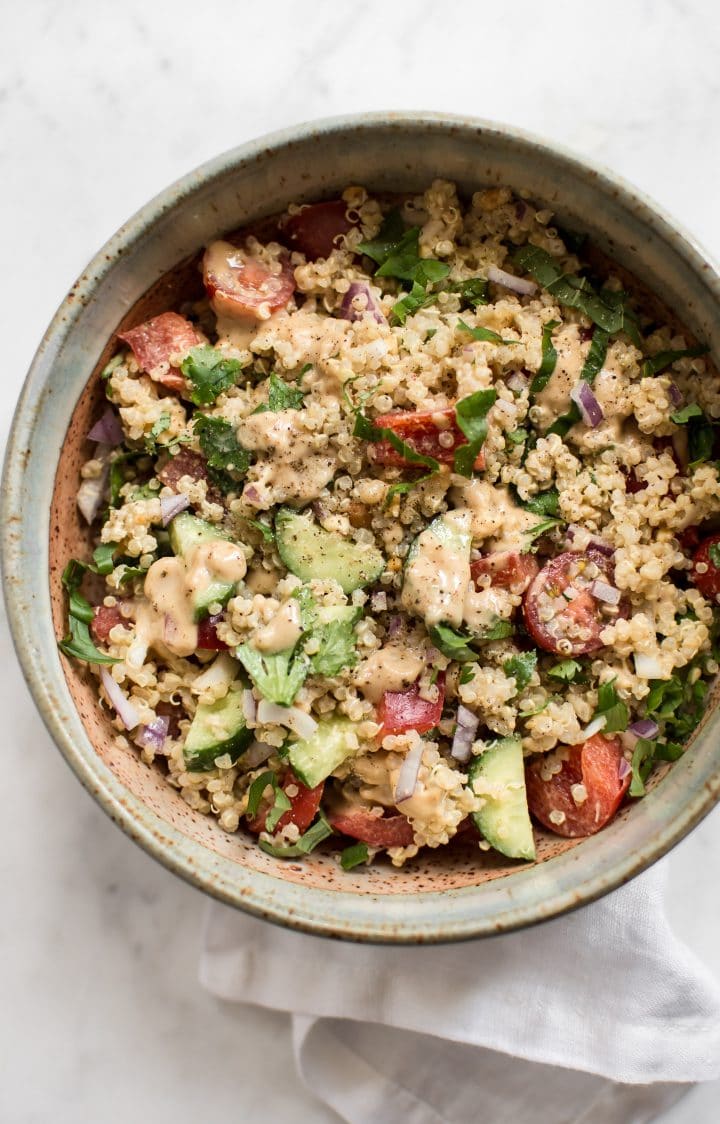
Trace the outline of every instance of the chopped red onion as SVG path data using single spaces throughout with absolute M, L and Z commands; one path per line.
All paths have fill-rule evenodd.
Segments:
M 645 718 L 637 721 L 629 727 L 629 732 L 639 738 L 648 739 L 654 739 L 659 734 L 659 726 L 655 721 L 649 718 Z
M 309 714 L 297 707 L 287 707 L 262 699 L 257 706 L 257 720 L 259 724 L 277 724 L 285 727 L 293 731 L 302 739 L 307 739 L 313 736 L 317 729 L 318 724 Z
M 600 579 L 593 581 L 590 587 L 591 594 L 598 600 L 610 605 L 618 605 L 622 596 L 619 589 Z
M 170 720 L 168 716 L 157 716 L 150 724 L 140 726 L 135 738 L 135 743 L 144 748 L 152 749 L 156 753 L 162 753 L 168 733 Z
M 246 723 L 250 725 L 255 723 L 257 712 L 257 704 L 252 690 L 244 688 L 242 701 L 243 713 Z
M 515 394 L 521 394 L 527 389 L 528 381 L 525 375 L 521 371 L 515 370 L 508 377 L 506 381 L 507 387 Z
M 161 513 L 161 518 L 163 527 L 167 527 L 174 517 L 186 509 L 190 503 L 189 498 L 183 493 L 178 493 L 169 497 L 161 497 L 160 501 Z
M 461 704 L 458 708 L 457 717 L 457 724 L 451 748 L 451 754 L 453 758 L 462 763 L 467 762 L 471 756 L 472 745 L 479 725 L 479 718 L 467 708 Z
M 256 740 L 254 740 L 243 755 L 242 762 L 243 768 L 249 770 L 255 768 L 267 760 L 278 748 Z
M 399 772 L 394 795 L 396 805 L 412 797 L 415 793 L 424 747 L 422 740 L 419 741 L 410 749 L 406 755 Z
M 131 730 L 140 724 L 139 713 L 116 682 L 106 667 L 100 667 L 100 674 L 102 682 L 109 700 L 126 729 Z
M 618 778 L 621 782 L 625 780 L 627 776 L 631 774 L 632 770 L 628 761 L 623 757 L 621 757 L 618 767 Z
M 584 741 L 592 737 L 603 729 L 606 724 L 606 717 L 603 715 L 593 719 L 584 729 L 581 734 L 581 739 Z
M 243 491 L 243 499 L 247 502 L 257 506 L 261 503 L 261 497 L 259 491 L 254 485 L 250 484 L 245 487 Z
M 402 632 L 403 624 L 402 618 L 398 615 L 395 615 L 390 618 L 387 629 L 387 638 L 391 640 L 396 638 Z
M 377 591 L 371 595 L 370 602 L 370 607 L 373 612 L 382 612 L 387 610 L 387 594 L 383 591 Z
M 99 477 L 83 480 L 78 490 L 76 497 L 77 506 L 88 524 L 93 523 L 102 505 L 108 474 L 107 466 Z
M 581 379 L 571 391 L 570 396 L 577 406 L 581 414 L 583 422 L 590 427 L 595 427 L 605 418 L 602 409 L 591 387 L 585 380 Z
M 537 290 L 537 284 L 533 282 L 508 273 L 498 267 L 491 265 L 487 270 L 487 277 L 489 281 L 502 286 L 516 293 L 529 296 L 534 294 Z
M 653 656 L 641 652 L 637 652 L 633 655 L 636 673 L 640 678 L 649 679 L 659 679 L 663 678 L 663 668 L 657 656 Z
M 430 646 L 425 649 L 424 655 L 425 663 L 432 666 L 436 663 L 441 654 L 435 647 Z
M 91 429 L 87 435 L 87 440 L 104 443 L 113 447 L 122 444 L 124 436 L 119 418 L 112 409 L 108 408 L 101 418 Z
M 675 383 L 671 381 L 668 388 L 668 393 L 672 404 L 676 409 L 682 406 L 684 402 L 684 397 L 681 390 Z
M 386 323 L 385 318 L 376 303 L 369 286 L 364 282 L 352 282 L 344 297 L 341 306 L 342 317 L 352 322 L 361 319 L 368 311 L 378 323 Z M 365 308 L 361 310 L 355 307 L 354 302 L 355 298 L 361 295 L 365 297 Z

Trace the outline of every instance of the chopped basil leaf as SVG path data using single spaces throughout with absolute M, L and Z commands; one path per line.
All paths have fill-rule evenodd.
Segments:
M 105 543 L 100 545 L 93 551 L 93 564 L 87 567 L 100 575 L 105 575 L 111 573 L 113 568 L 113 556 L 118 547 L 118 543 Z
M 539 284 L 558 299 L 559 303 L 579 310 L 590 318 L 599 327 L 612 335 L 624 330 L 639 347 L 640 340 L 635 317 L 627 303 L 627 296 L 624 292 L 604 289 L 597 293 L 588 280 L 573 274 L 563 274 L 559 265 L 547 252 L 536 246 L 529 244 L 518 249 L 512 257 L 519 268 L 532 275 Z
M 626 730 L 629 722 L 629 711 L 627 705 L 620 699 L 614 685 L 614 679 L 598 687 L 598 702 L 593 718 L 605 717 L 605 724 L 602 729 L 603 734 L 615 732 L 621 732 Z
M 505 340 L 496 332 L 488 328 L 480 326 L 473 328 L 468 325 L 463 321 L 459 319 L 456 330 L 461 330 L 467 332 L 477 341 L 488 342 L 505 345 L 517 345 L 521 341 L 513 340 Z
M 559 516 L 559 494 L 557 488 L 553 487 L 538 494 L 530 499 L 525 501 L 521 501 L 521 506 L 525 509 L 539 516 L 548 517 L 554 517 Z
M 287 409 L 293 409 L 297 410 L 303 407 L 306 392 L 288 384 L 275 373 L 271 373 L 269 379 L 268 402 L 260 404 L 252 413 L 257 414 L 268 412 L 277 412 Z
M 281 787 L 275 785 L 274 794 L 274 801 L 272 806 L 266 817 L 265 826 L 265 830 L 272 833 L 277 826 L 284 813 L 292 809 L 292 802 Z
M 577 661 L 573 659 L 566 659 L 558 663 L 547 671 L 548 676 L 567 682 L 572 682 L 583 669 L 581 664 Z
M 388 257 L 395 246 L 403 236 L 405 226 L 399 210 L 393 209 L 384 219 L 376 239 L 358 244 L 357 252 L 370 256 L 377 265 L 381 265 Z
M 405 229 L 399 212 L 393 211 L 386 218 L 377 239 L 359 245 L 357 250 L 370 256 L 378 265 L 375 275 L 379 277 L 391 277 L 411 283 L 411 290 L 393 306 L 392 316 L 395 323 L 404 324 L 407 317 L 436 300 L 438 294 L 429 291 L 427 287 L 444 279 L 449 274 L 449 266 L 437 260 L 421 257 L 419 245 L 419 227 Z
M 545 324 L 542 330 L 541 358 L 541 364 L 530 386 L 530 393 L 536 394 L 542 391 L 547 385 L 555 369 L 557 358 L 557 351 L 552 342 L 552 331 L 560 325 L 560 321 L 552 320 Z
M 686 424 L 693 418 L 700 418 L 704 417 L 703 409 L 698 404 L 693 402 L 684 407 L 680 410 L 670 414 L 671 419 L 675 424 L 682 425 Z
M 640 737 L 636 742 L 631 761 L 632 777 L 629 789 L 629 796 L 638 797 L 645 795 L 645 782 L 652 768 L 655 744 L 653 741 Z
M 220 394 L 236 383 L 236 377 L 242 369 L 242 365 L 238 360 L 224 357 L 214 348 L 204 344 L 191 349 L 181 364 L 181 370 L 192 386 L 189 392 L 190 399 L 196 406 L 205 406 L 212 405 Z
M 709 349 L 704 346 L 697 346 L 686 349 L 661 351 L 644 361 L 642 367 L 642 376 L 647 377 L 656 376 L 680 359 L 699 357 L 708 353 Z
M 248 791 L 248 802 L 246 810 L 246 815 L 250 818 L 254 817 L 257 813 L 264 793 L 269 784 L 275 790 L 277 787 L 277 779 L 275 773 L 271 770 L 267 770 L 254 779 Z
M 711 543 L 708 549 L 708 555 L 710 560 L 714 566 L 720 569 L 720 544 L 715 542 L 716 543 Z
M 345 848 L 341 854 L 341 866 L 344 871 L 348 871 L 359 865 L 368 861 L 369 854 L 367 843 L 359 842 Z
M 687 425 L 689 469 L 694 469 L 703 463 L 711 459 L 715 440 L 715 430 L 713 425 L 705 416 L 700 406 L 693 402 L 670 415 L 673 422 L 679 425 Z
M 125 356 L 122 354 L 115 355 L 106 365 L 103 369 L 100 376 L 102 380 L 107 380 L 111 376 L 115 369 L 123 363 Z
M 474 673 L 472 667 L 466 666 L 461 669 L 459 681 L 459 685 L 465 685 L 472 681 Z
M 506 440 L 511 445 L 520 445 L 524 443 L 529 436 L 529 431 L 526 429 L 521 427 L 513 431 L 506 432 Z
M 564 521 L 558 518 L 550 518 L 545 520 L 524 532 L 523 532 L 527 542 L 520 553 L 528 553 L 533 549 L 532 544 L 536 539 L 546 534 L 560 525 Z
M 488 281 L 480 277 L 474 277 L 463 281 L 453 282 L 447 282 L 443 287 L 444 291 L 451 293 L 457 293 L 460 297 L 462 307 L 471 310 L 488 303 Z
M 250 463 L 250 454 L 238 443 L 233 425 L 222 418 L 200 414 L 195 416 L 194 433 L 198 437 L 201 449 L 207 460 L 210 480 L 225 493 L 236 490 L 239 479 L 246 473 Z
M 471 635 L 457 631 L 448 625 L 438 624 L 429 628 L 429 635 L 432 642 L 444 656 L 452 660 L 462 663 L 474 662 L 479 658 L 478 653 L 470 647 L 473 639 Z
M 57 645 L 66 655 L 95 664 L 113 664 L 121 661 L 100 651 L 95 645 L 90 635 L 89 626 L 94 616 L 94 609 L 83 595 L 79 593 L 79 588 L 84 572 L 88 569 L 96 569 L 93 565 L 83 563 L 72 559 L 66 566 L 62 576 L 62 583 L 68 594 L 69 606 L 69 634 Z
M 454 455 L 454 471 L 466 477 L 472 476 L 475 462 L 487 436 L 487 416 L 497 397 L 495 389 L 479 390 L 456 403 L 455 409 L 457 424 L 468 440 L 466 444 L 458 446 Z
M 504 639 L 512 635 L 515 631 L 513 625 L 510 621 L 498 618 L 494 623 L 488 626 L 480 632 L 473 633 L 473 639 L 477 642 L 486 642 Z
M 246 522 L 260 532 L 265 542 L 271 544 L 275 542 L 275 532 L 273 527 L 267 524 L 262 521 L 247 517 Z
M 308 854 L 320 843 L 333 834 L 333 830 L 323 813 L 320 812 L 318 820 L 299 838 L 295 844 L 288 846 L 276 845 L 260 840 L 259 845 L 261 849 L 272 856 L 282 858 L 301 857 Z
M 589 350 L 580 374 L 580 379 L 592 385 L 597 375 L 602 368 L 607 354 L 609 339 L 609 333 L 601 328 L 595 328 Z
M 503 669 L 506 675 L 515 679 L 517 692 L 520 693 L 529 683 L 536 668 L 538 656 L 536 651 L 527 651 L 511 657 L 503 663 Z
M 391 311 L 393 323 L 401 325 L 405 323 L 408 315 L 412 315 L 419 310 L 431 304 L 437 300 L 438 294 L 427 290 L 422 284 L 414 280 L 410 293 L 394 304 Z
M 435 458 L 417 453 L 390 428 L 375 426 L 359 408 L 355 413 L 355 422 L 353 430 L 353 436 L 375 443 L 386 439 L 396 451 L 411 465 L 423 466 L 434 472 L 439 470 L 439 463 Z

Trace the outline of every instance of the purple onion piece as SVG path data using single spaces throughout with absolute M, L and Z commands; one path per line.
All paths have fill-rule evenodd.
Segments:
M 629 732 L 640 738 L 649 739 L 654 739 L 659 734 L 659 726 L 655 721 L 649 718 L 645 718 L 637 721 L 629 727 Z
M 523 372 L 515 370 L 509 375 L 506 381 L 507 387 L 515 394 L 521 394 L 528 388 L 528 381 Z
M 160 500 L 162 527 L 167 527 L 170 522 L 180 513 L 188 508 L 190 504 L 188 497 L 183 493 L 178 493 L 169 497 L 162 497 Z
M 373 612 L 382 612 L 387 610 L 387 595 L 385 591 L 376 591 L 371 595 L 370 602 L 370 607 Z
M 106 667 L 101 667 L 100 674 L 102 682 L 109 700 L 127 730 L 135 729 L 140 723 L 139 715 L 135 707 L 115 681 Z
M 670 382 L 668 389 L 668 393 L 672 404 L 676 409 L 681 407 L 684 403 L 684 397 L 682 392 L 678 386 L 674 382 Z
M 402 618 L 398 615 L 394 615 L 389 620 L 387 628 L 387 638 L 391 640 L 397 638 L 400 633 L 402 632 L 403 624 Z
M 394 797 L 397 804 L 412 797 L 415 793 L 424 747 L 423 741 L 419 742 L 408 751 L 399 772 Z
M 591 387 L 586 381 L 581 379 L 572 390 L 570 396 L 577 406 L 585 424 L 591 427 L 596 427 L 604 418 L 603 411 Z
M 621 598 L 620 590 L 601 579 L 594 580 L 590 587 L 590 592 L 597 600 L 610 605 L 618 605 Z
M 628 761 L 623 756 L 620 760 L 618 767 L 618 779 L 622 782 L 631 774 L 632 770 Z
M 136 744 L 142 747 L 151 749 L 156 753 L 162 753 L 168 733 L 170 720 L 168 716 L 157 716 L 150 724 L 140 726 L 135 739 Z
M 87 435 L 87 440 L 104 443 L 113 447 L 122 444 L 124 436 L 119 418 L 112 409 L 108 408 L 100 419 L 91 429 Z
M 341 313 L 343 317 L 351 322 L 361 319 L 368 311 L 378 323 L 386 323 L 385 318 L 375 301 L 369 286 L 364 282 L 352 282 L 344 297 L 341 306 Z M 365 308 L 361 311 L 354 306 L 355 298 L 361 295 L 365 297 Z
M 452 743 L 451 752 L 452 757 L 463 764 L 470 759 L 472 747 L 479 724 L 479 718 L 462 704 L 458 708 L 456 728 Z
M 488 280 L 520 295 L 531 296 L 536 292 L 538 287 L 536 283 L 516 276 L 508 273 L 498 267 L 491 265 L 487 270 L 487 276 Z

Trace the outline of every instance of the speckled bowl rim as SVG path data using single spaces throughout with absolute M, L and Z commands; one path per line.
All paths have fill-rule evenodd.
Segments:
M 344 135 L 379 127 L 428 129 L 481 133 L 553 155 L 577 172 L 594 177 L 602 193 L 615 196 L 664 242 L 669 241 L 720 304 L 720 275 L 696 239 L 650 199 L 620 177 L 562 147 L 515 128 L 480 119 L 421 111 L 372 113 L 320 119 L 268 134 L 213 158 L 168 187 L 130 218 L 93 258 L 56 313 L 41 342 L 23 386 L 10 431 L 2 479 L 3 581 L 10 625 L 21 669 L 48 731 L 76 775 L 110 817 L 136 842 L 173 872 L 223 902 L 273 922 L 316 935 L 382 943 L 426 943 L 456 941 L 507 932 L 550 919 L 589 903 L 623 884 L 664 855 L 710 811 L 720 797 L 720 758 L 694 777 L 695 791 L 692 798 L 678 804 L 650 842 L 613 862 L 582 863 L 582 847 L 506 877 L 475 887 L 397 895 L 368 895 L 331 891 L 290 883 L 244 867 L 199 846 L 145 807 L 104 764 L 85 734 L 71 700 L 56 650 L 43 651 L 34 642 L 33 616 L 25 611 L 22 602 L 33 603 L 33 588 L 14 529 L 20 517 L 26 452 L 35 414 L 61 343 L 72 333 L 78 309 L 112 268 L 116 258 L 143 238 L 145 231 L 202 185 L 271 151 L 275 153 L 320 134 Z

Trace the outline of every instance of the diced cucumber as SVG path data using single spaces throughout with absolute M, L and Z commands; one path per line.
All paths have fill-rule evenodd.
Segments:
M 536 856 L 534 839 L 527 801 L 522 743 L 519 738 L 510 737 L 500 739 L 493 743 L 479 756 L 473 759 L 469 772 L 470 788 L 476 779 L 482 778 L 499 791 L 497 796 L 482 796 L 487 801 L 481 811 L 473 813 L 473 819 L 479 831 L 495 850 L 508 857 L 534 861 Z
M 282 508 L 275 517 L 276 542 L 281 559 L 288 570 L 305 581 L 313 579 L 335 579 L 346 594 L 370 584 L 379 577 L 385 566 L 383 555 L 372 544 L 358 543 L 343 538 L 338 534 L 327 531 L 318 525 L 308 513 Z
M 424 619 L 429 628 L 444 622 L 456 628 L 462 624 L 465 599 L 470 582 L 470 554 L 472 538 L 469 511 L 453 510 L 435 518 L 426 529 L 417 536 L 410 547 L 405 564 L 401 603 L 408 612 Z
M 229 536 L 210 523 L 187 512 L 182 512 L 173 519 L 169 528 L 170 543 L 174 553 L 190 563 L 194 552 L 200 545 L 217 540 L 228 540 Z M 193 597 L 194 615 L 196 622 L 207 616 L 211 605 L 216 604 L 224 605 L 235 592 L 235 584 L 215 579 L 204 589 L 196 592 Z
M 346 718 L 332 718 L 320 721 L 314 734 L 308 739 L 292 743 L 289 748 L 288 758 L 295 773 L 306 787 L 313 788 L 323 781 L 348 757 L 357 751 L 357 739 L 354 735 L 354 723 Z
M 212 704 L 200 704 L 191 723 L 183 750 L 184 759 L 188 771 L 207 771 L 213 769 L 216 758 L 229 754 L 234 765 L 253 739 L 253 733 L 247 727 L 243 711 L 242 688 L 231 686 L 226 695 Z

